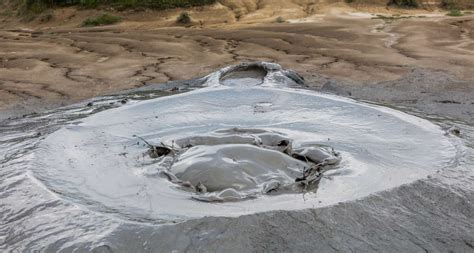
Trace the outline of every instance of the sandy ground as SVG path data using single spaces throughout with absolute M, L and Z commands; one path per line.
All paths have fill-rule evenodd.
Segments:
M 276 62 L 301 74 L 312 88 L 387 104 L 409 106 L 431 113 L 449 116 L 471 122 L 474 117 L 474 14 L 456 18 L 449 18 L 439 13 L 406 14 L 407 18 L 395 20 L 373 19 L 374 15 L 363 12 L 349 12 L 337 5 L 323 11 L 291 14 L 285 23 L 272 22 L 275 13 L 268 14 L 265 8 L 245 15 L 238 21 L 218 20 L 211 24 L 194 23 L 191 27 L 170 26 L 169 18 L 146 21 L 146 18 L 129 20 L 118 25 L 93 28 L 78 28 L 76 17 L 84 14 L 74 14 L 71 22 L 55 22 L 53 27 L 41 23 L 27 29 L 19 29 L 17 24 L 3 22 L 0 32 L 0 119 L 72 103 L 95 96 L 145 85 L 192 78 L 204 75 L 220 67 L 241 62 L 256 61 Z M 219 12 L 227 15 L 218 16 L 226 20 L 229 11 L 222 12 L 221 7 L 212 6 L 212 13 Z M 177 14 L 175 9 L 168 14 L 167 18 Z M 198 17 L 198 10 L 194 10 L 193 17 Z M 71 9 L 61 9 L 65 13 Z

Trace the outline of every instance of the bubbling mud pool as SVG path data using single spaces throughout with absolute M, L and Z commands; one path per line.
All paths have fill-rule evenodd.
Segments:
M 4 126 L 5 133 L 0 150 L 4 157 L 4 167 L 11 169 L 14 176 L 23 176 L 22 183 L 28 182 L 28 191 L 10 193 L 14 197 L 28 201 L 46 202 L 56 209 L 79 209 L 82 217 L 94 217 L 94 223 L 107 230 L 106 223 L 97 222 L 95 214 L 109 216 L 124 222 L 135 222 L 153 224 L 167 224 L 209 216 L 223 216 L 230 217 L 275 210 L 292 210 L 323 207 L 360 198 L 424 178 L 456 163 L 459 150 L 452 137 L 436 125 L 426 120 L 384 107 L 302 89 L 303 80 L 293 72 L 284 70 L 276 64 L 260 63 L 226 68 L 199 80 L 199 88 L 182 93 L 163 96 L 163 92 L 152 89 L 135 91 L 97 99 L 87 105 L 81 104 L 38 115 L 30 116 Z

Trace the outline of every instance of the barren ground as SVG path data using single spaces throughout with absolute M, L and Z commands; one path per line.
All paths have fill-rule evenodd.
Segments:
M 175 26 L 172 21 L 178 10 L 165 12 L 164 18 L 150 18 L 157 13 L 129 14 L 129 19 L 117 25 L 92 28 L 80 28 L 78 24 L 81 16 L 86 14 L 69 9 L 56 10 L 57 17 L 73 20 L 66 22 L 57 19 L 50 24 L 32 24 L 14 23 L 5 19 L 0 25 L 0 119 L 72 103 L 95 96 L 150 84 L 189 79 L 204 75 L 226 65 L 250 61 L 271 61 L 295 70 L 303 76 L 311 87 L 358 98 L 397 105 L 411 105 L 427 112 L 473 121 L 474 107 L 474 14 L 456 18 L 449 18 L 440 13 L 406 13 L 410 18 L 399 19 L 392 22 L 382 19 L 373 19 L 370 14 L 345 9 L 337 6 L 318 12 L 314 11 L 283 13 L 287 23 L 273 23 L 275 15 L 266 8 L 245 14 L 237 23 L 233 12 L 214 6 L 210 9 L 193 9 L 191 13 L 195 21 L 191 27 Z M 211 12 L 218 18 L 207 23 L 198 20 Z M 29 29 L 18 29 L 23 26 Z
M 26 23 L 4 13 L 0 2 L 0 123 L 1 213 L 0 249 L 36 249 L 48 252 L 66 251 L 121 252 L 137 252 L 156 249 L 165 252 L 303 252 L 472 252 L 474 248 L 474 169 L 474 156 L 472 151 L 474 136 L 474 15 L 470 14 L 460 17 L 448 17 L 441 11 L 403 10 L 388 10 L 383 7 L 349 7 L 334 0 L 223 0 L 223 4 L 189 10 L 194 22 L 190 27 L 177 26 L 174 21 L 182 10 L 129 12 L 110 12 L 123 16 L 125 20 L 117 25 L 82 29 L 80 24 L 85 17 L 101 12 L 68 8 L 54 10 L 54 20 L 43 23 L 37 20 Z M 166 226 L 142 225 L 141 221 L 125 222 L 113 218 L 113 209 L 97 212 L 71 202 L 67 196 L 55 193 L 36 178 L 47 178 L 56 172 L 36 172 L 34 167 L 51 158 L 37 153 L 49 132 L 71 120 L 61 112 L 12 120 L 3 120 L 69 104 L 104 94 L 150 85 L 142 89 L 154 89 L 158 86 L 169 88 L 184 84 L 179 82 L 161 86 L 163 82 L 184 80 L 201 76 L 227 65 L 247 61 L 272 61 L 299 72 L 313 89 L 397 107 L 426 117 L 444 127 L 457 126 L 460 137 L 445 137 L 456 146 L 457 154 L 446 166 L 425 178 L 365 197 L 321 208 L 312 208 L 296 211 L 272 211 L 234 217 L 207 217 Z M 421 145 L 418 141 L 395 139 L 390 140 L 399 143 L 390 155 L 395 159 L 408 159 L 407 169 L 413 169 L 419 156 L 408 157 L 396 154 L 407 145 Z M 410 18 L 376 19 L 372 12 L 387 15 L 400 14 Z M 89 177 L 102 186 L 98 173 L 105 177 L 110 174 L 92 169 Z M 377 165 L 385 155 L 367 153 Z M 365 147 L 356 140 L 351 148 L 366 153 Z M 431 146 L 430 155 L 443 153 L 443 147 Z M 368 123 L 362 125 L 367 134 L 379 138 L 372 129 L 366 128 Z M 69 189 L 81 198 L 84 187 Z M 140 187 L 140 199 L 149 194 L 146 187 Z M 103 187 L 107 188 L 116 181 L 106 177 Z M 68 176 L 66 181 L 59 179 L 55 184 L 71 181 L 83 182 Z M 402 169 L 398 177 L 413 177 L 412 173 L 404 173 Z M 289 22 L 275 23 L 277 16 L 281 16 Z M 394 124 L 398 131 L 411 131 Z M 62 150 L 64 146 L 54 144 L 56 150 Z M 381 174 L 391 181 L 398 178 Z M 70 149 L 65 154 L 75 154 Z

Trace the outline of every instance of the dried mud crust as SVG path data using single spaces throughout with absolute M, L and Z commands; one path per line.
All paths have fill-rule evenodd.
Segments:
M 242 62 L 263 61 L 278 62 L 286 68 L 293 69 L 304 77 L 308 85 L 317 88 L 322 87 L 328 80 L 350 84 L 353 89 L 377 83 L 403 80 L 414 69 L 422 69 L 449 74 L 464 89 L 469 91 L 469 84 L 474 77 L 470 69 L 474 68 L 472 40 L 473 18 L 469 16 L 458 18 L 415 18 L 397 21 L 391 24 L 390 33 L 397 33 L 397 39 L 390 47 L 386 47 L 386 39 L 392 35 L 374 31 L 374 27 L 385 21 L 379 20 L 330 16 L 317 23 L 272 24 L 198 29 L 168 28 L 138 31 L 127 27 L 114 27 L 95 29 L 53 29 L 38 31 L 17 29 L 0 31 L 0 100 L 1 118 L 37 111 L 116 91 L 171 81 L 184 80 L 207 74 L 220 67 Z M 399 82 L 398 86 L 409 88 L 409 84 Z

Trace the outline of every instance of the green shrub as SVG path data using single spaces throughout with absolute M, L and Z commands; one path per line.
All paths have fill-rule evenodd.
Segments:
M 462 12 L 460 10 L 456 9 L 451 9 L 449 13 L 446 14 L 446 15 L 455 17 L 462 16 L 463 16 Z
M 121 21 L 121 17 L 112 15 L 110 14 L 105 13 L 101 15 L 94 17 L 90 17 L 83 21 L 82 26 L 85 27 L 90 27 L 94 26 L 107 25 L 114 24 L 120 21 Z
M 285 23 L 286 22 L 284 18 L 280 16 L 276 18 L 275 22 L 280 23 Z
M 187 12 L 183 12 L 177 17 L 176 22 L 180 24 L 187 24 L 191 23 L 191 19 L 190 15 Z
M 212 4 L 216 2 L 216 0 L 154 0 L 150 1 L 144 0 L 136 0 L 138 4 L 138 5 L 151 8 L 158 9 L 182 8 L 189 7 L 200 6 L 205 5 Z M 122 0 L 117 0 L 120 1 L 124 1 Z
M 400 7 L 411 8 L 415 8 L 419 6 L 417 0 L 390 0 L 389 5 L 395 5 Z

